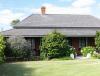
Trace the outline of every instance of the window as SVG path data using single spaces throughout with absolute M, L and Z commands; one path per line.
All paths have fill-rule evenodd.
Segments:
M 85 47 L 87 43 L 87 39 L 83 37 L 79 38 L 79 48 L 81 48 Z
M 35 43 L 34 38 L 27 38 L 27 40 L 31 45 L 31 50 L 34 50 L 35 48 Z
M 67 38 L 68 39 L 68 43 L 71 47 L 72 45 L 72 38 Z
M 32 45 L 32 50 L 35 49 L 35 42 L 33 38 L 32 39 L 32 43 L 31 41 Z

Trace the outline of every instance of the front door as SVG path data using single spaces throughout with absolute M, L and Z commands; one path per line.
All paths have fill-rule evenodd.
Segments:
M 35 39 L 35 54 L 36 56 L 40 56 L 40 37 L 33 38 Z
M 87 44 L 87 38 L 85 37 L 73 37 L 72 40 L 72 46 L 75 48 L 77 55 L 81 55 L 81 48 L 85 47 Z
M 80 55 L 79 43 L 79 39 L 77 37 L 73 37 L 72 40 L 72 46 L 75 48 L 77 55 Z

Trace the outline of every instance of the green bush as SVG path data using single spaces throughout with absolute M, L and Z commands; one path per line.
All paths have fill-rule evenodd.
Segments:
M 69 50 L 69 53 L 72 54 L 76 55 L 76 51 L 75 48 L 71 47 L 73 46 L 68 46 Z
M 90 46 L 86 46 L 88 47 L 83 47 L 81 50 L 81 52 L 83 56 L 87 56 L 87 55 L 89 52 L 92 56 L 93 54 L 93 53 L 95 50 L 95 48 Z
M 94 52 L 93 55 L 94 58 L 100 59 L 100 53 Z
M 18 58 L 19 57 L 19 58 L 29 58 L 31 54 L 31 46 L 29 42 L 26 41 L 23 37 L 20 37 L 20 36 L 13 36 L 11 37 L 7 40 L 7 44 L 8 46 L 7 47 L 8 47 L 8 49 L 10 49 L 8 50 L 10 54 L 11 53 L 11 57 L 15 57 L 15 58 Z M 10 50 L 10 51 L 9 50 Z M 6 52 L 7 52 L 7 51 Z
M 96 48 L 97 51 L 100 52 L 100 32 L 96 32 L 95 42 Z
M 56 58 L 65 56 L 69 56 L 70 54 L 70 50 L 69 52 L 70 48 L 68 46 L 68 42 L 65 36 L 55 31 L 51 33 L 42 38 L 42 43 L 40 49 L 41 47 L 41 57 L 43 58 L 47 58 L 51 59 L 52 58 Z
M 0 37 L 0 63 L 4 62 L 4 53 L 5 45 L 4 38 L 1 34 Z

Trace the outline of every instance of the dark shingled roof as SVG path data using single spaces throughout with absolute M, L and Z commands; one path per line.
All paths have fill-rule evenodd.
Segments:
M 38 14 L 32 14 L 32 15 L 28 17 L 21 22 L 16 25 L 15 27 L 100 27 L 100 20 L 90 15 L 78 15 L 64 14 L 48 14 L 44 15 Z
M 16 35 L 17 36 L 18 35 L 26 37 L 40 37 L 45 35 L 55 30 L 56 29 L 51 29 L 47 28 L 49 29 L 45 29 L 41 28 L 43 29 L 14 29 L 2 32 L 2 34 L 8 37 L 9 36 Z M 61 33 L 69 37 L 91 37 L 95 36 L 96 31 L 100 31 L 100 28 L 64 28 L 60 29 L 61 28 L 57 29 L 56 30 L 56 31 Z
M 3 31 L 2 34 L 7 37 L 9 36 L 16 35 L 20 35 L 26 37 L 39 37 L 43 36 L 52 31 L 56 29 L 56 31 L 60 32 L 65 35 L 69 37 L 91 37 L 95 36 L 96 31 L 100 31 L 100 21 L 99 19 L 89 15 L 78 15 L 62 14 L 48 14 L 44 15 L 36 14 L 32 14 L 32 15 L 23 20 L 15 26 L 14 25 L 14 29 L 6 31 Z

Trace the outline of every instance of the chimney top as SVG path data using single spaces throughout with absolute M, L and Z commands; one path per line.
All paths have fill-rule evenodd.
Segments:
M 45 15 L 46 11 L 46 7 L 44 6 L 42 6 L 41 9 L 41 14 L 44 15 Z

